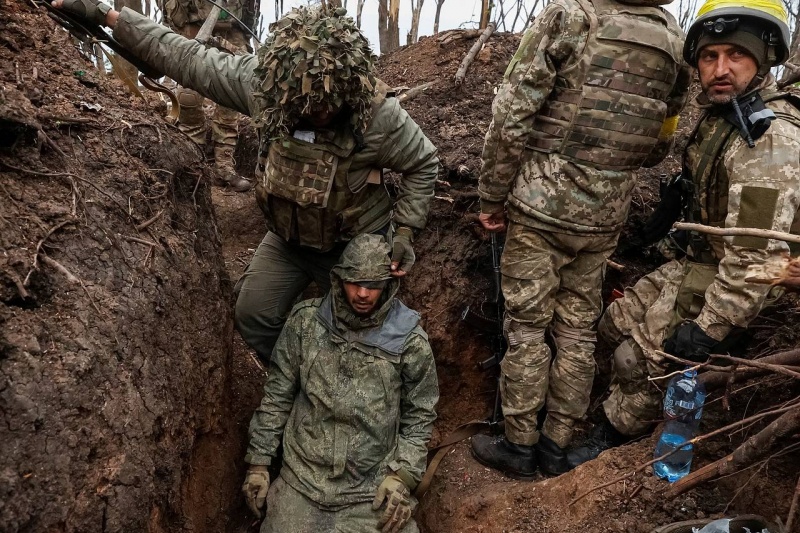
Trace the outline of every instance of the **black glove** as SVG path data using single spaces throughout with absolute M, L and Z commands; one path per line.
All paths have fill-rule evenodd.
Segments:
M 98 0 L 64 0 L 62 9 L 69 12 L 98 26 L 104 26 L 106 23 L 106 15 L 112 8 L 108 5 Z
M 670 337 L 665 340 L 663 344 L 665 352 L 677 357 L 699 363 L 707 362 L 710 351 L 718 344 L 718 341 L 707 335 L 699 325 L 693 321 L 685 321 L 677 327 Z
M 661 199 L 656 209 L 645 222 L 640 231 L 639 237 L 644 244 L 651 244 L 656 242 L 666 236 L 676 221 L 681 217 L 683 205 L 682 177 L 679 174 L 668 182 L 661 192 Z

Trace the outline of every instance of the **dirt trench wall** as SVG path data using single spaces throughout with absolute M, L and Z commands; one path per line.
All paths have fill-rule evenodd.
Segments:
M 70 38 L 25 2 L 9 2 L 0 9 L 0 116 L 3 146 L 0 150 L 0 499 L 0 530 L 25 532 L 220 531 L 235 487 L 218 473 L 233 464 L 232 454 L 216 444 L 227 409 L 230 344 L 230 284 L 223 270 L 208 185 L 199 149 L 111 79 L 102 79 L 76 51 Z M 228 449 L 240 453 L 233 435 Z

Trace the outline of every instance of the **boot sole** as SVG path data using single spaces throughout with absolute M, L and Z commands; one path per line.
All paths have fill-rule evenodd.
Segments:
M 530 474 L 525 474 L 517 472 L 499 469 L 494 466 L 483 460 L 475 454 L 474 450 L 470 447 L 471 452 L 473 457 L 477 462 L 486 467 L 499 472 L 508 477 L 516 480 L 523 481 L 533 481 L 537 478 L 535 472 Z

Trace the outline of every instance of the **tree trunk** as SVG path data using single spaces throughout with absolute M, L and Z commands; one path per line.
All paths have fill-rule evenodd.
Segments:
M 442 7 L 445 0 L 436 0 L 437 3 L 434 22 L 434 26 L 433 30 L 434 34 L 438 34 L 439 32 L 440 16 Z
M 400 43 L 399 32 L 399 12 L 400 0 L 379 0 L 378 11 L 379 38 L 381 54 L 390 52 L 398 48 Z
M 479 29 L 485 29 L 488 25 L 490 20 L 491 12 L 493 4 L 492 0 L 482 0 L 481 16 L 480 18 Z
M 113 69 L 115 74 L 121 79 L 127 80 L 135 86 L 137 85 L 138 73 L 138 69 L 120 56 L 117 55 L 117 61 L 118 69 Z M 143 11 L 142 0 L 114 0 L 114 10 L 121 11 L 123 7 L 127 7 L 142 15 Z
M 412 17 L 411 24 L 411 28 L 409 34 L 409 43 L 407 44 L 412 44 L 418 42 L 419 32 L 419 27 L 421 12 L 422 7 L 424 3 L 424 0 L 411 0 Z

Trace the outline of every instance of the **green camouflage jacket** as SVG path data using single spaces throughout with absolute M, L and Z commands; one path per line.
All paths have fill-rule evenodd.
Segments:
M 413 491 L 426 469 L 427 444 L 430 439 L 439 394 L 434 359 L 425 333 L 419 325 L 419 315 L 394 298 L 400 283 L 392 278 L 375 313 L 366 318 L 354 316 L 343 295 L 341 279 L 377 279 L 354 275 L 354 271 L 375 271 L 365 265 L 373 256 L 333 268 L 331 292 L 324 298 L 302 302 L 293 309 L 273 352 L 263 398 L 250 423 L 250 442 L 245 461 L 256 465 L 271 464 L 283 436 L 284 450 L 282 476 L 286 482 L 316 503 L 331 508 L 372 500 L 378 486 L 387 474 L 395 471 Z M 361 235 L 350 244 L 376 239 L 383 242 L 384 252 L 390 250 L 381 237 L 374 235 Z M 382 271 L 388 276 L 389 258 L 385 253 Z M 349 259 L 347 248 L 343 255 L 343 264 Z
M 186 87 L 193 89 L 222 105 L 248 115 L 253 115 L 260 110 L 258 98 L 254 95 L 258 85 L 254 72 L 259 60 L 254 54 L 232 55 L 202 46 L 196 41 L 187 39 L 125 7 L 121 12 L 113 34 L 118 41 L 144 61 Z M 360 180 L 371 169 L 389 169 L 403 175 L 392 213 L 390 202 L 378 226 L 387 224 L 392 216 L 397 224 L 419 229 L 424 228 L 438 173 L 438 161 L 435 148 L 394 97 L 389 97 L 376 109 L 364 134 L 363 148 L 352 156 L 348 171 Z M 372 229 L 357 227 L 352 230 L 353 235 Z M 269 141 L 262 136 L 262 143 Z M 261 152 L 268 151 L 262 147 Z
M 493 106 L 493 120 L 486 135 L 479 188 L 483 213 L 499 212 L 507 200 L 509 217 L 518 223 L 564 233 L 613 233 L 620 230 L 628 212 L 636 167 L 654 164 L 666 154 L 671 138 L 660 139 L 660 131 L 667 118 L 677 115 L 685 103 L 691 72 L 680 57 L 683 35 L 670 14 L 646 1 L 639 5 L 622 4 L 608 0 L 554 0 L 536 18 L 509 66 Z
M 717 131 L 730 129 L 724 118 L 714 115 L 714 107 L 705 106 L 709 112 L 702 117 L 693 141 L 687 148 L 686 164 L 691 173 L 700 209 L 695 221 L 708 225 L 720 227 L 750 227 L 800 234 L 800 111 L 785 99 L 768 102 L 767 106 L 778 116 L 751 149 L 735 129 L 721 151 L 721 155 L 703 170 L 699 169 L 700 155 L 707 150 Z M 714 281 L 705 292 L 705 304 L 696 321 L 711 337 L 722 339 L 735 327 L 746 327 L 760 312 L 771 289 L 769 285 L 749 283 L 745 281 L 747 266 L 762 263 L 772 256 L 787 253 L 790 249 L 786 242 L 749 237 L 712 237 L 707 238 L 712 256 L 703 260 L 719 262 L 719 271 Z M 765 99 L 777 90 L 771 75 L 760 92 Z M 695 250 L 689 250 L 694 257 L 704 255 Z M 703 105 L 702 94 L 697 101 Z

